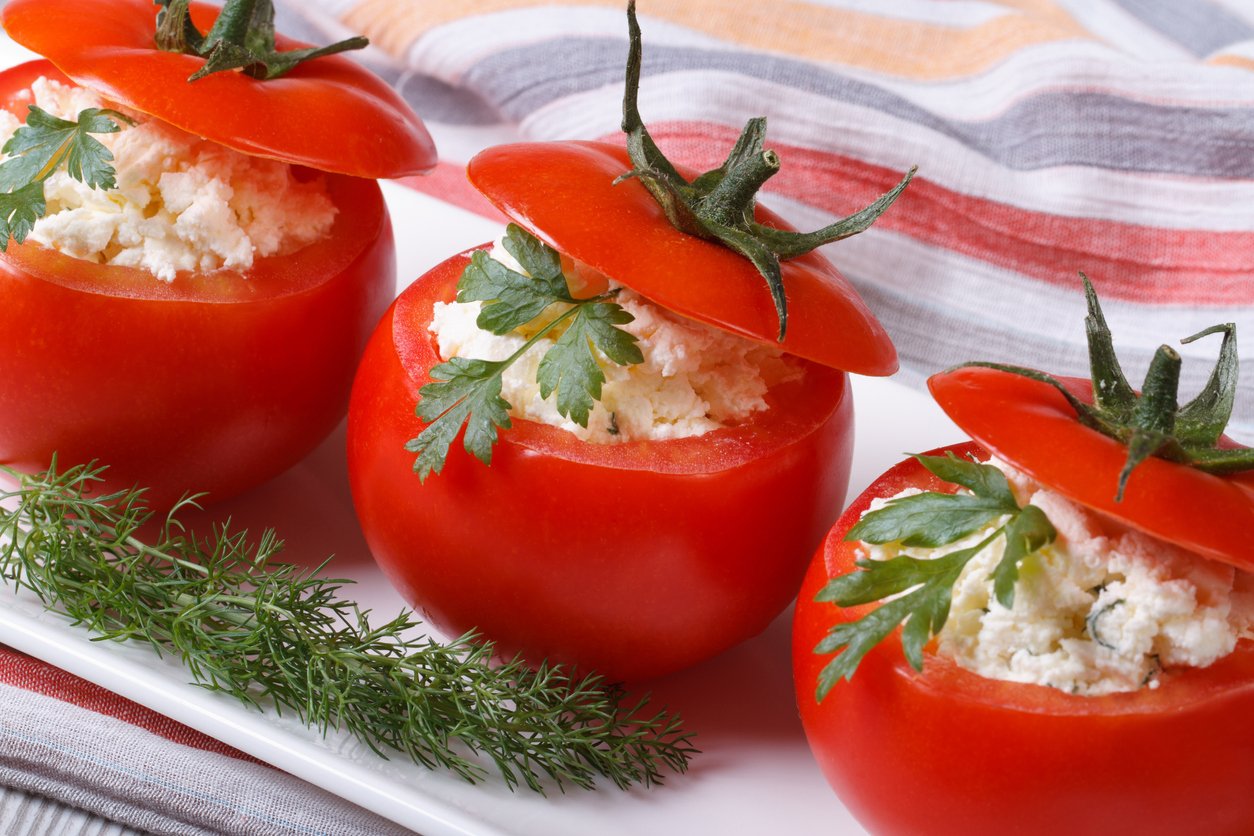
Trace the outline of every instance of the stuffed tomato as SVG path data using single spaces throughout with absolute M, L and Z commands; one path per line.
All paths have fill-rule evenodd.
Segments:
M 1173 382 L 1180 357 L 1164 346 L 1139 396 L 1122 379 L 1095 296 L 1090 293 L 1090 334 L 1096 385 L 1012 367 L 966 366 L 932 377 L 930 390 L 952 419 L 976 440 L 901 463 L 886 473 L 846 510 L 813 560 L 801 590 L 794 625 L 794 662 L 799 710 L 816 760 L 842 801 L 873 834 L 1097 834 L 1110 832 L 1244 834 L 1254 829 L 1254 731 L 1243 719 L 1254 707 L 1254 551 L 1246 535 L 1254 524 L 1254 481 L 1248 471 L 1250 453 L 1222 438 L 1235 384 L 1235 337 L 1227 325 L 1217 373 L 1196 401 L 1179 408 Z
M 425 428 L 413 409 L 440 355 L 429 327 L 436 302 L 451 302 L 469 257 L 461 254 L 415 282 L 393 305 L 368 345 L 354 389 L 349 426 L 349 468 L 356 508 L 372 552 L 395 586 L 437 626 L 452 635 L 472 629 L 497 642 L 503 654 L 576 663 L 619 679 L 638 679 L 679 669 L 756 634 L 791 600 L 804 559 L 843 500 L 850 465 L 852 404 L 844 374 L 817 364 L 805 364 L 800 378 L 773 389 L 767 414 L 742 426 L 723 428 L 694 438 L 603 444 L 586 443 L 562 428 L 517 419 L 501 436 L 488 469 L 463 449 L 453 449 L 443 471 L 420 484 L 404 445 Z
M 22 215 L 5 213 L 7 246 L 0 256 L 0 462 L 25 470 L 90 461 L 108 466 L 105 489 L 148 486 L 148 501 L 159 509 L 194 491 L 218 501 L 275 476 L 314 448 L 343 417 L 357 357 L 394 291 L 395 258 L 390 220 L 374 177 L 415 174 L 434 163 L 433 150 L 421 123 L 385 85 L 344 57 L 323 56 L 280 78 L 262 80 L 239 70 L 187 81 L 206 59 L 154 46 L 157 8 L 147 2 L 16 2 L 6 4 L 2 19 L 10 36 L 52 59 L 18 66 L 0 75 L 0 98 L 11 139 L 2 179 L 17 197 L 41 186 L 38 209 L 24 228 Z M 94 188 L 73 181 L 74 157 L 66 173 L 49 173 L 59 162 L 54 156 L 26 188 L 14 184 L 35 143 L 58 130 L 89 176 L 109 166 Z M 189 25 L 209 29 L 219 9 L 193 3 Z M 368 142 L 355 136 L 354 122 L 372 129 Z M 279 37 L 275 43 L 284 50 L 301 46 Z M 87 134 L 96 129 L 106 147 Z
M 812 235 L 800 234 L 754 202 L 753 192 L 780 164 L 762 145 L 763 122 L 753 119 L 723 167 L 699 176 L 668 163 L 647 135 L 634 104 L 640 57 L 639 32 L 629 5 L 632 41 L 625 101 L 627 148 L 592 142 L 527 143 L 487 149 L 470 161 L 469 180 L 514 222 L 497 243 L 453 258 L 419 279 L 402 294 L 372 338 L 354 385 L 349 418 L 349 469 L 355 504 L 372 553 L 403 595 L 445 633 L 477 632 L 501 653 L 595 670 L 615 681 L 663 675 L 710 657 L 761 631 L 791 601 L 808 555 L 843 503 L 850 463 L 852 406 L 845 371 L 890 375 L 897 367 L 892 342 L 847 281 L 812 247 L 862 229 L 894 200 L 909 178 L 865 212 Z

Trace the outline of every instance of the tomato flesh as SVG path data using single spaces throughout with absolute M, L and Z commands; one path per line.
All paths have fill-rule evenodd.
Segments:
M 501 435 L 488 468 L 454 443 L 444 470 L 420 484 L 404 445 L 425 427 L 413 412 L 429 369 L 440 360 L 428 327 L 435 301 L 451 301 L 468 256 L 462 253 L 430 271 L 402 294 L 372 336 L 354 386 L 349 419 L 349 471 L 356 510 L 374 557 L 403 596 L 447 635 L 477 629 L 507 657 L 519 652 L 535 663 L 543 659 L 595 670 L 614 680 L 636 680 L 664 674 L 698 662 L 760 632 L 791 600 L 809 554 L 839 510 L 847 484 L 852 440 L 852 403 L 844 373 L 802 361 L 804 379 L 777 386 L 767 395 L 772 408 L 746 423 L 693 438 L 600 445 L 585 442 L 559 428 L 517 419 Z
M 820 671 L 832 657 L 812 653 L 831 626 L 861 617 L 876 605 L 844 609 L 812 600 L 830 578 L 853 570 L 857 549 L 842 538 L 875 497 L 890 496 L 911 485 L 926 490 L 951 490 L 911 459 L 888 471 L 850 506 L 813 559 L 800 592 L 795 616 L 793 656 L 799 709 L 809 742 L 821 769 L 845 805 L 871 833 L 971 836 L 1137 833 L 1147 836 L 1187 833 L 1238 836 L 1254 830 L 1254 726 L 1246 721 L 1254 707 L 1254 641 L 1240 640 L 1235 652 L 1206 668 L 1164 672 L 1159 688 L 1095 697 L 1073 696 L 1051 688 L 986 679 L 928 651 L 922 674 L 910 668 L 895 637 L 868 652 L 851 681 L 836 683 L 821 704 L 814 697 Z M 988 455 L 973 443 L 948 447 L 957 454 Z
M 395 259 L 390 221 L 378 187 L 372 181 L 326 174 L 328 191 L 338 213 L 330 235 L 289 255 L 260 258 L 245 273 L 224 269 L 205 274 L 181 273 L 169 284 L 142 270 L 98 264 L 68 256 L 32 242 L 11 245 L 0 257 L 0 455 L 0 462 L 30 471 L 46 468 L 55 453 L 61 466 L 95 460 L 110 467 L 105 489 L 147 486 L 153 507 L 167 507 L 186 492 L 208 492 L 208 502 L 224 499 L 281 472 L 309 452 L 343 418 L 356 361 L 372 327 L 389 302 L 394 285 Z M 0 74 L 0 100 L 7 101 L 39 75 L 59 76 L 48 62 L 33 62 Z

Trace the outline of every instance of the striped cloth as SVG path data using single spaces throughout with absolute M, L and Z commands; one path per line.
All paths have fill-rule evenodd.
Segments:
M 400 836 L 408 831 L 170 719 L 36 659 L 0 645 L 0 833 L 10 836 L 136 836 L 146 833 L 192 836 L 243 834 L 250 836 Z
M 768 146 L 780 151 L 785 167 L 768 185 L 767 203 L 801 227 L 813 228 L 864 205 L 916 163 L 921 176 L 871 231 L 825 250 L 858 288 L 891 333 L 903 360 L 902 380 L 917 385 L 930 373 L 971 358 L 1020 363 L 1064 374 L 1087 374 L 1078 269 L 1094 278 L 1130 379 L 1138 384 L 1153 350 L 1220 321 L 1236 321 L 1254 347 L 1254 2 L 1247 0 L 771 0 L 638 0 L 645 47 L 640 110 L 671 158 L 702 168 L 718 164 L 747 117 L 769 116 Z M 291 19 L 316 41 L 345 29 L 369 34 L 377 48 L 369 60 L 394 79 L 432 128 L 444 161 L 433 177 L 414 185 L 459 205 L 483 208 L 459 174 L 465 161 L 484 145 L 515 139 L 606 138 L 617 142 L 627 35 L 623 0 L 464 0 L 304 0 Z M 1184 393 L 1197 389 L 1211 370 L 1218 340 L 1185 346 Z M 1234 435 L 1254 442 L 1254 377 L 1247 377 L 1238 401 Z

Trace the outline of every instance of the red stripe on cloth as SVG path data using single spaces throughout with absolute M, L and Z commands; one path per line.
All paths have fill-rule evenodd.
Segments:
M 93 712 L 120 720 L 182 745 L 256 763 L 263 763 L 215 739 L 49 664 L 0 644 L 0 683 L 16 687 L 69 703 Z
M 1036 212 L 955 192 L 929 181 L 924 170 L 877 226 L 1059 287 L 1074 288 L 1078 269 L 1099 280 L 1103 296 L 1150 304 L 1245 305 L 1254 303 L 1254 281 L 1249 280 L 1254 257 L 1254 233 L 1166 229 L 1098 219 L 1073 218 Z M 771 179 L 766 190 L 831 213 L 834 218 L 858 210 L 894 184 L 902 173 L 845 156 L 767 142 L 785 158 L 780 173 Z M 671 122 L 649 127 L 652 134 L 675 161 L 706 170 L 720 164 L 738 136 L 728 126 L 698 122 Z M 621 143 L 621 135 L 611 135 L 606 141 Z
M 490 202 L 471 186 L 466 177 L 464 164 L 441 162 L 426 175 L 406 177 L 396 181 L 403 185 L 484 217 L 505 223 L 507 219 Z

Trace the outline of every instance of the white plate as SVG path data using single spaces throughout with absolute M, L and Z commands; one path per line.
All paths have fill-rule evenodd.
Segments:
M 46 612 L 30 597 L 0 590 L 0 641 L 90 680 L 423 834 L 532 834 L 536 836 L 718 833 L 850 834 L 863 832 L 827 787 L 810 755 L 796 714 L 791 681 L 787 615 L 781 617 L 764 634 L 695 669 L 649 684 L 656 701 L 680 712 L 702 751 L 689 772 L 654 790 L 571 792 L 541 797 L 525 790 L 513 794 L 497 779 L 475 786 L 397 759 L 383 760 L 344 734 L 325 739 L 288 718 L 246 709 L 228 698 L 193 686 L 182 667 L 141 647 L 90 641 L 87 633 Z M 374 566 L 357 527 L 347 487 L 342 428 L 305 461 L 267 485 L 214 510 L 255 532 L 273 526 L 288 541 L 287 560 L 309 566 L 334 553 L 333 573 L 359 581 L 352 597 L 384 616 L 404 606 Z M 926 396 L 890 381 L 859 379 L 854 382 L 858 439 L 850 496 L 907 452 L 928 449 L 962 437 Z M 399 186 L 385 188 L 396 226 L 401 276 L 408 281 L 448 255 L 497 235 L 496 224 Z

